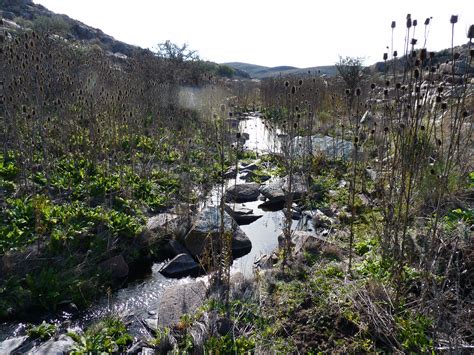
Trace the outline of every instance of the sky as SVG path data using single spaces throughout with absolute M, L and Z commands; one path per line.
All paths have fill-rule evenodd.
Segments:
M 168 40 L 180 44 L 187 43 L 191 49 L 197 50 L 201 58 L 219 63 L 230 62 L 243 62 L 268 66 L 289 65 L 299 67 L 307 67 L 334 64 L 340 56 L 363 57 L 366 66 L 381 60 L 391 42 L 391 22 L 396 20 L 394 47 L 399 53 L 403 52 L 406 14 L 411 13 L 413 19 L 419 20 L 415 36 L 419 44 L 424 42 L 424 22 L 426 17 L 432 17 L 427 42 L 427 50 L 440 50 L 451 46 L 451 15 L 459 15 L 459 20 L 455 27 L 454 38 L 455 45 L 467 42 L 466 34 L 470 24 L 474 24 L 474 1 L 468 0 L 323 0 L 133 0 L 34 0 L 38 3 L 57 13 L 65 14 L 90 26 L 100 29 L 119 40 L 146 48 L 152 49 L 159 43 Z

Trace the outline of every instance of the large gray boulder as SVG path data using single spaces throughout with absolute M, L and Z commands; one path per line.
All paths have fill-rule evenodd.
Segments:
M 37 347 L 32 350 L 29 354 L 47 354 L 60 355 L 69 353 L 74 345 L 74 340 L 67 335 L 63 334 L 56 339 L 51 339 Z
M 199 213 L 193 227 L 191 229 L 185 238 L 185 246 L 193 256 L 201 256 L 206 249 L 207 251 L 212 240 L 217 240 L 214 238 L 220 238 L 221 213 L 219 207 L 208 207 Z M 237 257 L 247 254 L 251 249 L 252 245 L 250 240 L 238 225 L 227 212 L 223 211 L 224 233 L 230 233 L 232 237 L 231 245 L 233 257 Z
M 25 343 L 28 338 L 28 336 L 19 336 L 21 337 L 16 337 L 5 340 L 2 342 L 0 342 L 0 354 L 10 354 L 14 353 Z
M 266 202 L 270 204 L 284 202 L 286 198 L 290 193 L 289 188 L 289 177 L 284 177 L 260 188 L 260 192 L 270 201 Z M 292 182 L 291 193 L 293 197 L 293 200 L 298 200 L 302 198 L 308 191 L 307 187 L 302 176 L 294 176 Z
M 185 217 L 172 213 L 161 213 L 156 215 L 149 218 L 146 225 L 146 230 L 154 234 L 163 235 L 169 235 L 174 236 L 178 238 L 183 237 L 186 233 L 188 229 L 188 224 Z
M 300 156 L 309 154 L 313 155 L 322 154 L 329 158 L 338 158 L 349 159 L 351 156 L 353 148 L 352 142 L 328 136 L 319 136 L 316 135 L 312 136 L 298 136 L 293 139 L 292 144 L 293 150 L 295 154 Z
M 160 273 L 167 277 L 174 278 L 179 278 L 189 276 L 198 276 L 201 270 L 199 264 L 188 254 L 183 253 L 178 255 L 171 260 L 167 263 L 160 269 Z
M 158 326 L 163 327 L 169 327 L 178 323 L 182 314 L 192 314 L 198 307 L 202 306 L 206 298 L 207 289 L 205 284 L 201 281 L 187 283 L 171 286 L 164 291 L 158 310 Z
M 226 201 L 237 202 L 243 202 L 256 201 L 260 193 L 259 190 L 259 184 L 255 183 L 247 183 L 245 184 L 239 184 L 233 185 L 228 188 L 226 192 Z

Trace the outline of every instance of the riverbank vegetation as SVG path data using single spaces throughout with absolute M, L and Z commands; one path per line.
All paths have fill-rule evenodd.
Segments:
M 217 188 L 219 216 L 218 237 L 209 236 L 208 250 L 197 258 L 211 277 L 207 300 L 194 312 L 182 316 L 179 323 L 147 330 L 146 346 L 159 352 L 236 353 L 392 352 L 465 351 L 472 349 L 473 211 L 474 168 L 472 158 L 473 70 L 472 25 L 468 34 L 469 45 L 452 47 L 449 62 L 439 66 L 436 54 L 416 45 L 415 22 L 408 15 L 402 30 L 408 34 L 403 52 L 385 53 L 382 73 L 363 69 L 359 59 L 342 57 L 337 67 L 341 75 L 332 79 L 311 72 L 304 76 L 233 82 L 216 75 L 216 68 L 208 68 L 191 53 L 166 41 L 159 56 L 148 52 L 126 59 L 110 56 L 99 49 L 72 44 L 48 33 L 25 30 L 3 31 L 0 38 L 3 93 L 1 97 L 0 130 L 3 137 L 0 158 L 0 318 L 17 320 L 31 313 L 55 312 L 69 306 L 83 308 L 149 270 L 153 262 L 170 256 L 164 245 L 176 236 L 151 230 L 147 224 L 151 217 L 164 212 L 194 216 L 213 188 Z M 236 179 L 238 169 L 255 163 L 255 169 L 247 171 L 250 180 L 259 184 L 281 178 L 283 221 L 278 250 L 259 259 L 253 278 L 235 281 L 231 273 L 233 240 L 225 224 L 225 200 L 228 178 Z M 73 353 L 126 351 L 134 342 L 125 322 L 113 315 L 80 332 L 69 332 Z M 280 149 L 267 155 L 243 150 L 244 132 L 237 131 L 238 120 L 259 108 L 268 131 L 281 139 Z M 29 337 L 44 340 L 56 336 L 57 327 L 44 322 L 29 328 Z M 457 16 L 452 16 L 452 31 L 456 30 Z M 423 26 L 430 28 L 428 17 Z

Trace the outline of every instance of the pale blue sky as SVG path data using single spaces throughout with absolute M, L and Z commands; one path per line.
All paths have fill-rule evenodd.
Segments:
M 423 43 L 424 19 L 433 16 L 427 47 L 430 51 L 450 47 L 451 35 L 450 15 L 459 14 L 459 21 L 455 28 L 455 45 L 467 42 L 466 32 L 470 24 L 474 23 L 474 1 L 466 0 L 361 0 L 357 1 L 277 0 L 111 0 L 34 0 L 53 11 L 66 14 L 91 26 L 96 27 L 120 40 L 146 48 L 150 48 L 168 39 L 178 43 L 188 43 L 192 49 L 197 49 L 202 58 L 218 62 L 238 61 L 269 66 L 290 65 L 301 67 L 332 64 L 338 59 L 338 55 L 365 56 L 367 65 L 381 60 L 385 47 L 390 44 L 390 24 L 392 20 L 397 21 L 395 48 L 402 53 L 405 30 L 405 15 L 411 13 L 413 19 L 418 19 L 417 35 L 419 42 Z

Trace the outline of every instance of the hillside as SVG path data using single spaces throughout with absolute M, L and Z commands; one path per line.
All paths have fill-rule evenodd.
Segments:
M 297 75 L 306 74 L 309 72 L 314 73 L 325 74 L 329 76 L 334 76 L 336 73 L 336 69 L 334 65 L 326 66 L 320 66 L 304 68 L 300 68 L 289 66 L 285 66 L 269 67 L 252 64 L 248 63 L 236 62 L 231 62 L 227 63 L 223 63 L 223 64 L 231 67 L 245 72 L 249 74 L 252 78 L 261 79 L 271 77 L 290 75 Z
M 97 44 L 105 50 L 114 53 L 121 53 L 127 56 L 131 56 L 145 49 L 119 41 L 100 30 L 89 26 L 79 21 L 72 19 L 66 15 L 57 14 L 38 4 L 33 3 L 31 0 L 0 0 L 0 13 L 1 17 L 7 20 L 12 21 L 23 27 L 31 28 L 40 32 L 47 31 L 60 35 L 69 40 L 85 41 L 91 44 Z

